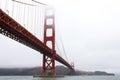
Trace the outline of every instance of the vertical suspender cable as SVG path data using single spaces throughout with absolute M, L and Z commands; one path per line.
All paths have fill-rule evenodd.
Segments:
M 63 50 L 65 57 L 67 60 L 68 62 L 68 58 L 64 47 L 61 35 L 60 35 L 60 39 Z M 59 28 L 58 31 L 60 33 Z
M 19 17 L 19 22 L 21 25 L 22 21 L 22 18 L 23 20 L 22 15 L 22 5 L 18 3 L 19 7 L 19 15 L 18 13 Z
M 23 14 L 24 12 L 23 17 L 23 24 L 26 29 L 26 23 L 25 25 L 26 19 L 25 13 L 26 11 L 26 5 L 24 3 L 24 10 Z
M 33 13 L 32 18 L 32 30 L 33 28 L 32 33 L 34 33 L 34 19 L 35 15 L 34 11 L 34 7 L 32 7 L 33 11 L 32 9 Z
M 0 10 L 1 8 L 1 0 L 0 1 Z
M 7 2 L 9 1 L 5 0 L 5 10 L 7 10 L 7 5 L 8 3 Z
M 62 46 L 66 59 L 68 60 L 65 49 L 63 43 L 62 39 L 60 39 L 62 44 Z
M 28 23 L 29 11 L 29 6 L 27 6 L 26 9 L 27 9 L 26 12 L 27 16 L 26 17 L 26 29 L 28 29 Z
M 18 14 L 16 15 L 18 20 L 17 20 L 19 24 L 20 22 L 20 18 L 21 20 L 20 15 L 20 4 L 18 4 L 17 7 L 18 8 L 16 13 Z
M 16 4 L 14 4 L 14 9 L 13 13 L 14 11 L 13 16 L 16 21 Z
M 12 2 L 12 18 L 14 14 L 14 2 Z
M 37 27 L 41 26 L 39 24 L 39 17 L 40 19 L 39 14 L 40 16 L 39 11 L 39 7 L 37 5 L 37 9 L 36 16 L 37 14 L 36 19 L 37 17 L 36 26 L 36 34 L 38 38 L 38 30 L 39 28 Z
M 29 14 L 30 14 L 29 10 L 30 10 L 28 5 L 28 9 L 27 7 L 28 11 L 27 16 L 28 14 L 27 19 L 27 30 L 28 28 L 30 23 L 29 22 Z
M 37 27 L 41 26 L 37 23 L 39 23 L 39 17 L 40 19 L 39 14 L 40 16 L 39 11 L 38 7 L 39 9 L 39 7 L 37 5 L 37 11 L 36 16 L 37 14 L 36 19 L 37 17 L 36 26 L 36 37 L 38 37 L 38 30 L 39 28 Z
M 27 5 L 26 8 L 26 16 L 27 14 L 26 19 L 26 28 L 28 31 L 29 25 L 29 7 L 31 6 Z
M 36 11 L 36 7 L 33 8 L 35 8 L 35 12 L 33 13 L 35 13 L 35 17 L 33 18 L 35 18 L 34 23 L 34 27 L 33 25 L 34 30 L 34 34 L 36 37 L 36 31 L 35 33 L 36 29 L 36 20 L 37 22 L 36 18 L 37 19 L 36 15 L 37 17 Z
M 19 4 L 15 5 L 17 6 L 16 9 L 17 7 L 16 15 L 16 19 L 18 23 L 19 21 L 19 17 L 20 15 L 19 10 L 20 12 L 19 8 Z
M 31 32 L 30 28 L 32 28 L 32 22 L 33 18 L 32 20 L 33 14 L 31 16 L 31 11 L 32 7 L 30 5 L 29 12 L 29 24 L 28 22 L 29 27 L 28 28 L 30 31 Z
M 29 1 L 26 3 L 20 0 L 11 0 L 14 2 L 26 5 L 33 6 L 37 6 L 33 4 L 28 3 L 30 2 Z M 33 19 L 31 19 L 29 25 L 30 23 L 30 25 L 32 29 L 32 24 L 33 20 L 32 22 Z M 20 12 L 23 13 L 23 14 L 20 15 L 22 15 L 22 19 L 24 18 L 23 17 L 24 14 L 23 11 Z M 25 24 L 23 22 L 20 23 Z M 29 31 L 32 32 L 32 30 Z M 30 13 L 32 12 L 31 10 Z M 22 21 L 24 20 L 22 20 L 20 20 Z M 21 4 L 21 6 L 22 6 L 22 5 Z M 32 7 L 31 6 L 31 8 L 32 8 Z M 32 13 L 32 15 L 33 15 L 33 14 Z M 31 15 L 30 16 L 31 18 Z M 29 19 L 28 18 L 28 20 L 29 20 Z
M 6 0 L 5 5 L 5 10 L 8 15 L 9 13 L 9 12 L 7 8 L 8 8 L 8 0 Z
M 58 52 L 60 55 L 61 57 L 62 55 L 58 46 L 57 42 L 55 41 L 56 42 L 56 46 L 58 50 Z

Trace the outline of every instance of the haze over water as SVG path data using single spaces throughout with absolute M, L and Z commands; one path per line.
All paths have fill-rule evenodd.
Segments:
M 63 78 L 34 78 L 31 76 L 0 76 L 0 80 L 120 80 L 120 76 L 66 76 Z

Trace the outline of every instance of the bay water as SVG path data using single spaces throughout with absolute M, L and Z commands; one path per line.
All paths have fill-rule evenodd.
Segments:
M 0 76 L 0 80 L 120 80 L 120 76 L 67 76 L 60 78 L 39 78 L 37 77 L 33 78 L 33 76 Z

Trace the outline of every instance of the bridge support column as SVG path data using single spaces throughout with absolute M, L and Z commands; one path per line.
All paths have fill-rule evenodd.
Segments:
M 49 16 L 49 10 L 47 10 L 46 13 L 44 23 L 44 44 L 45 44 L 51 48 L 51 52 L 52 56 L 50 57 L 49 57 L 44 54 L 43 57 L 43 63 L 42 72 L 42 76 L 55 76 L 56 75 L 55 68 L 55 52 L 56 54 L 55 49 L 55 29 L 54 16 L 54 12 L 51 16 L 51 13 Z
M 71 69 L 71 75 L 75 75 L 76 73 L 74 67 L 74 63 L 71 63 L 71 65 L 73 69 L 72 71 Z

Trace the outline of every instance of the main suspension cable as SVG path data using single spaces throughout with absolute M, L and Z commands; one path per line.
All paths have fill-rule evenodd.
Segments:
M 62 55 L 58 46 L 57 41 L 55 41 L 57 49 L 58 49 L 58 53 L 59 53 L 61 57 Z
M 46 4 L 42 3 L 35 0 L 31 0 L 34 2 L 42 5 L 49 6 Z
M 12 1 L 23 4 L 31 6 L 38 6 L 36 5 L 27 3 L 15 0 L 12 0 Z
M 65 49 L 63 43 L 62 38 L 60 38 L 62 46 L 66 59 L 68 60 L 68 57 L 67 57 Z

